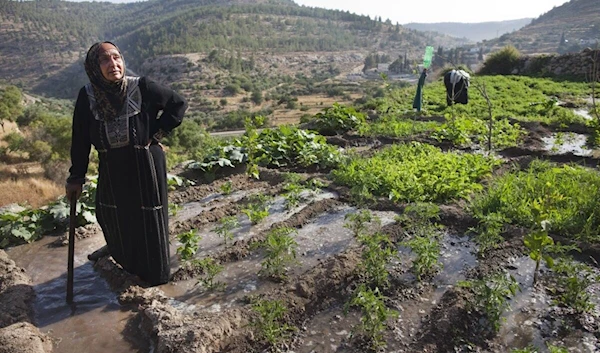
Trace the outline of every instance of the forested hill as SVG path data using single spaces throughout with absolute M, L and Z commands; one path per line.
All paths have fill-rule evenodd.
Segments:
M 600 40 L 600 0 L 572 0 L 562 5 L 556 7 L 535 19 L 528 25 L 515 32 L 503 35 L 497 40 L 490 41 L 489 45 L 498 48 L 508 45 L 513 45 L 523 53 L 531 54 L 540 53 L 554 53 L 577 52 L 586 47 L 594 47 Z
M 0 0 L 0 77 L 25 89 L 58 97 L 72 97 L 75 91 L 85 80 L 81 68 L 81 62 L 84 54 L 93 42 L 104 39 L 115 41 L 124 52 L 129 69 L 139 72 L 147 61 L 159 56 L 195 53 L 207 53 L 215 49 L 224 50 L 246 56 L 255 53 L 332 52 L 357 51 L 364 53 L 382 52 L 393 57 L 405 54 L 413 58 L 421 57 L 425 45 L 451 47 L 459 44 L 460 40 L 447 36 L 428 34 L 405 28 L 399 25 L 341 11 L 299 6 L 290 0 L 156 0 L 125 4 L 89 2 L 41 1 L 14 1 Z

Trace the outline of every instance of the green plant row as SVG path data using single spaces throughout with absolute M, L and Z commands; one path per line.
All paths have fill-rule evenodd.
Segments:
M 66 230 L 68 225 L 70 213 L 70 206 L 64 196 L 54 202 L 38 209 L 24 208 L 23 210 L 15 212 L 8 211 L 0 213 L 0 248 L 4 248 L 8 246 L 30 243 L 41 238 L 44 234 Z M 91 177 L 88 182 L 84 187 L 80 198 L 77 203 L 76 210 L 76 225 L 80 226 L 96 222 L 95 209 L 96 179 Z
M 231 143 L 224 143 L 214 150 L 212 154 L 202 160 L 189 164 L 188 168 L 199 169 L 206 172 L 213 173 L 222 168 L 233 168 L 248 162 L 248 146 L 253 145 L 252 158 L 259 166 L 274 167 L 293 167 L 297 166 L 304 167 L 317 166 L 325 168 L 336 166 L 343 159 L 342 155 L 335 146 L 327 144 L 323 136 L 309 131 L 289 126 L 281 126 L 277 128 L 262 130 L 249 145 L 248 135 L 235 140 Z
M 481 221 L 487 219 L 488 215 L 495 214 L 501 215 L 503 223 L 519 225 L 530 228 L 536 225 L 535 203 L 550 197 L 545 203 L 545 219 L 548 223 L 548 231 L 560 234 L 570 238 L 582 238 L 590 240 L 598 239 L 600 228 L 600 217 L 598 213 L 597 203 L 600 191 L 600 176 L 596 171 L 582 167 L 569 165 L 558 166 L 546 161 L 534 160 L 527 170 L 508 173 L 492 181 L 487 189 L 473 197 L 469 207 L 474 216 Z
M 479 182 L 491 173 L 493 167 L 501 162 L 493 158 L 472 154 L 463 154 L 452 152 L 446 153 L 433 146 L 416 142 L 406 144 L 393 145 L 382 150 L 369 158 L 356 157 L 332 172 L 332 177 L 336 183 L 357 189 L 361 189 L 374 196 L 384 196 L 398 202 L 444 202 L 449 200 L 467 197 L 472 192 L 481 190 L 482 186 Z
M 465 105 L 461 104 L 448 106 L 446 102 L 446 90 L 441 77 L 434 81 L 425 85 L 423 92 L 423 116 L 445 116 L 456 117 L 463 116 L 472 119 L 488 119 L 489 115 L 487 102 L 483 96 L 477 92 L 476 87 L 484 87 L 492 103 L 492 115 L 494 119 L 513 118 L 522 121 L 537 121 L 557 126 L 573 123 L 587 124 L 586 120 L 569 109 L 557 105 L 558 100 L 582 104 L 585 98 L 589 97 L 590 91 L 589 85 L 584 82 L 559 81 L 546 78 L 534 78 L 522 76 L 498 76 L 473 76 L 469 90 L 469 103 Z M 374 109 L 383 117 L 388 115 L 395 117 L 412 112 L 412 100 L 414 96 L 415 87 L 406 87 L 391 91 L 383 97 L 372 99 L 364 104 L 363 109 Z

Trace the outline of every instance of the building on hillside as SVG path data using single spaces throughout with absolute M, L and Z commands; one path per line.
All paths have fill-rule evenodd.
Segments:
M 592 45 L 597 45 L 600 43 L 600 39 L 588 38 L 582 38 L 580 39 L 579 40 L 579 45 L 583 46 Z
M 376 72 L 381 73 L 387 73 L 389 70 L 390 63 L 380 63 L 378 64 L 377 65 Z
M 365 76 L 363 73 L 349 73 L 351 74 L 347 74 L 346 78 L 350 81 L 357 81 L 364 80 Z

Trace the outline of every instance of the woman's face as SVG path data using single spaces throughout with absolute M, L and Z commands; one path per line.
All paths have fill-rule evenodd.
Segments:
M 109 43 L 101 43 L 99 51 L 99 59 L 100 67 L 103 77 L 110 82 L 114 82 L 119 80 L 123 78 L 124 74 L 123 69 L 123 60 L 120 53 L 115 46 Z

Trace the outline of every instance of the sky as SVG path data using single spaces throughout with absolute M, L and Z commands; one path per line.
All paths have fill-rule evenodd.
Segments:
M 479 22 L 500 21 L 528 18 L 536 18 L 556 7 L 568 2 L 569 0 L 457 0 L 425 0 L 421 2 L 416 0 L 292 0 L 300 5 L 330 9 L 345 10 L 361 15 L 368 15 L 372 18 L 381 16 L 384 21 L 389 18 L 394 23 L 406 24 L 412 22 L 424 23 L 449 22 L 475 23 Z

